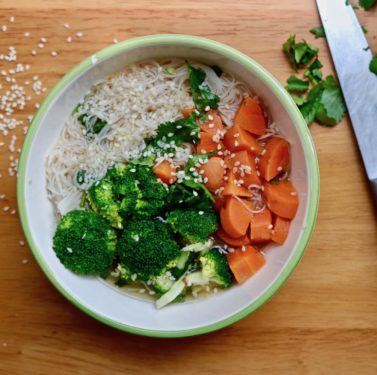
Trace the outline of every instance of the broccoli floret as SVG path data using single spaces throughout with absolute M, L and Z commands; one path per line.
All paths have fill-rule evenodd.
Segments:
M 133 277 L 137 275 L 132 274 L 128 267 L 121 263 L 118 263 L 118 264 L 115 270 L 115 274 L 118 274 L 118 280 L 116 281 L 116 285 L 119 286 L 123 286 L 136 279 L 137 278 Z
M 106 179 L 101 179 L 94 184 L 88 191 L 88 200 L 91 207 L 94 211 L 102 216 L 108 220 L 112 226 L 119 229 L 123 229 L 122 218 L 119 214 L 120 207 L 115 200 L 112 183 Z
M 198 242 L 205 243 L 210 235 L 216 231 L 218 227 L 218 220 L 216 214 L 212 211 L 186 210 L 177 209 L 172 211 L 168 214 L 167 221 L 174 232 L 180 234 L 187 243 L 196 243 Z
M 232 278 L 231 274 L 226 257 L 218 252 L 215 248 L 207 252 L 206 252 L 199 257 L 202 270 L 192 273 L 187 276 L 185 280 L 188 285 L 192 284 L 197 285 L 206 285 L 211 282 L 216 284 L 222 287 L 227 288 L 231 286 L 232 282 Z
M 176 280 L 176 279 L 169 270 L 160 275 L 152 277 L 150 280 L 152 284 L 151 284 L 158 295 L 162 295 L 168 292 L 174 284 Z
M 158 220 L 148 219 L 132 219 L 126 226 L 117 246 L 117 250 L 121 261 L 132 273 L 136 273 L 141 280 L 147 280 L 152 276 L 156 276 L 161 275 L 167 264 L 174 259 L 180 254 L 178 244 L 174 241 L 167 225 Z
M 116 246 L 116 232 L 105 219 L 93 212 L 85 211 L 72 211 L 63 216 L 57 227 L 53 240 L 53 248 L 58 258 L 65 267 L 76 273 L 86 275 L 103 275 L 107 273 L 111 265 L 114 258 Z

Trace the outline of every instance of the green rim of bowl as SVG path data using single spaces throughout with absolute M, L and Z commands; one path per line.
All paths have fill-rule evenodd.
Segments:
M 96 53 L 95 58 L 99 62 L 110 57 L 133 49 L 152 45 L 171 44 L 178 44 L 208 49 L 240 63 L 256 76 L 271 89 L 285 107 L 297 129 L 303 146 L 309 173 L 309 203 L 305 219 L 306 223 L 302 232 L 301 239 L 289 260 L 280 274 L 265 292 L 245 308 L 238 312 L 220 321 L 204 326 L 187 330 L 166 331 L 141 329 L 114 321 L 89 309 L 69 294 L 55 278 L 50 268 L 39 252 L 33 239 L 28 222 L 25 205 L 25 179 L 27 160 L 34 137 L 42 119 L 50 105 L 65 88 L 80 75 L 93 66 L 93 56 L 86 59 L 75 67 L 59 81 L 46 98 L 34 118 L 25 139 L 20 157 L 17 184 L 17 195 L 19 211 L 21 222 L 26 238 L 35 258 L 46 275 L 55 287 L 72 303 L 88 315 L 107 325 L 111 326 L 120 330 L 139 335 L 172 338 L 192 336 L 206 333 L 217 330 L 232 324 L 240 320 L 256 310 L 271 298 L 284 283 L 293 271 L 299 262 L 309 241 L 317 217 L 319 194 L 319 169 L 315 149 L 307 125 L 290 96 L 275 78 L 251 58 L 240 52 L 224 44 L 203 38 L 186 35 L 155 35 L 140 37 L 128 40 L 106 48 Z

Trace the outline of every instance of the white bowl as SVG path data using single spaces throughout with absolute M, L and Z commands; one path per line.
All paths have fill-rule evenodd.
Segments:
M 309 240 L 316 219 L 319 191 L 319 174 L 315 151 L 307 126 L 293 101 L 276 79 L 249 57 L 223 44 L 198 37 L 179 35 L 153 35 L 129 40 L 104 49 L 79 64 L 58 83 L 45 100 L 35 117 L 27 135 L 20 159 L 18 181 L 18 201 L 21 220 L 26 237 L 37 261 L 49 279 L 66 298 L 86 313 L 102 322 L 119 329 L 137 334 L 164 337 L 177 337 L 201 334 L 222 328 L 239 320 L 255 310 L 268 300 L 281 286 L 289 276 L 301 258 Z M 209 298 L 172 305 L 157 311 L 154 303 L 126 294 L 98 278 L 78 276 L 64 268 L 52 249 L 52 240 L 56 225 L 52 205 L 47 197 L 45 178 L 45 159 L 47 151 L 56 140 L 67 117 L 78 102 L 94 83 L 130 64 L 143 60 L 164 57 L 177 57 L 199 61 L 211 65 L 217 65 L 250 86 L 268 108 L 273 119 L 283 134 L 291 143 L 292 161 L 292 180 L 297 189 L 300 202 L 296 216 L 292 222 L 288 238 L 283 246 L 270 245 L 266 252 L 266 265 L 256 275 L 240 286 L 235 286 Z

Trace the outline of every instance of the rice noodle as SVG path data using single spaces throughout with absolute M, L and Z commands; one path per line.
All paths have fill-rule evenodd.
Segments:
M 78 189 L 88 189 L 94 181 L 104 176 L 108 167 L 116 163 L 124 163 L 132 158 L 139 157 L 145 147 L 144 138 L 153 137 L 159 124 L 168 121 L 172 121 L 182 116 L 182 108 L 194 106 L 189 88 L 186 63 L 182 60 L 172 60 L 150 61 L 129 66 L 123 70 L 92 86 L 90 92 L 83 98 L 77 111 L 68 117 L 57 141 L 49 151 L 46 162 L 47 191 L 50 199 L 58 210 L 67 205 L 71 208 L 74 203 L 78 204 Z M 218 109 L 223 121 L 227 126 L 231 126 L 236 112 L 244 96 L 251 93 L 245 85 L 224 72 L 219 78 L 210 66 L 193 63 L 197 67 L 201 67 L 206 73 L 206 83 L 220 98 Z M 107 123 L 99 133 L 89 137 L 78 118 L 85 113 L 88 117 L 88 122 L 94 123 L 98 117 Z M 185 145 L 177 149 L 173 161 L 181 165 L 186 163 L 192 151 L 189 146 Z M 80 186 L 76 183 L 78 170 L 85 170 L 85 181 Z M 174 74 L 168 73 L 172 70 L 166 68 L 173 68 Z

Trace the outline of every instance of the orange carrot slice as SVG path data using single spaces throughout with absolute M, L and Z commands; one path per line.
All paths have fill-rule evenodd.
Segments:
M 234 238 L 230 236 L 221 228 L 216 232 L 216 234 L 219 238 L 221 240 L 228 245 L 234 247 L 238 247 L 245 246 L 251 243 L 247 235 L 242 236 L 237 238 Z
M 192 112 L 196 110 L 195 109 L 194 107 L 190 108 L 184 108 L 182 111 L 182 113 L 184 117 L 185 118 L 189 117 Z
M 207 163 L 203 164 L 200 168 L 201 171 L 203 171 L 202 175 L 204 179 L 205 185 L 210 191 L 214 191 L 218 189 L 223 185 L 224 181 L 224 177 L 225 165 L 223 160 L 219 157 L 213 157 L 209 159 Z
M 237 180 L 233 172 L 229 171 L 227 175 L 227 180 L 222 193 L 225 196 L 230 196 L 251 197 L 252 193 L 240 184 L 238 184 Z
M 234 125 L 226 131 L 224 138 L 224 143 L 228 150 L 233 152 L 243 150 L 247 150 L 252 152 L 255 154 L 259 154 L 261 150 L 260 146 L 253 136 L 238 126 Z
M 259 169 L 262 177 L 267 181 L 269 181 L 275 177 L 283 171 L 289 170 L 290 164 L 290 146 L 287 140 L 277 137 L 273 137 L 268 140 L 264 154 L 261 157 L 259 163 Z
M 266 199 L 268 208 L 274 213 L 279 216 L 288 219 L 293 219 L 296 213 L 298 206 L 299 201 L 298 198 L 297 193 L 293 185 L 290 181 L 286 180 L 285 181 L 281 181 L 277 184 L 273 184 L 266 182 L 264 185 L 264 195 Z
M 243 180 L 242 185 L 247 188 L 251 185 L 261 185 L 261 181 L 256 168 L 255 159 L 254 155 L 249 152 L 245 150 L 234 152 L 234 157 L 227 156 L 226 159 L 227 164 L 239 180 Z
M 263 112 L 256 100 L 250 97 L 246 97 L 241 104 L 236 115 L 234 120 L 234 124 L 247 131 L 253 134 L 259 135 L 259 136 L 264 134 L 266 129 L 266 122 L 264 117 Z
M 272 233 L 272 238 L 271 236 L 272 241 L 273 241 L 278 244 L 283 244 L 285 241 L 288 235 L 290 226 L 290 220 L 284 219 L 278 216 L 276 216 L 274 226 Z
M 214 194 L 215 204 L 214 202 L 213 207 L 218 213 L 220 210 L 224 205 L 226 201 L 226 198 L 221 196 L 215 195 Z
M 270 211 L 267 207 L 262 211 L 251 215 L 250 224 L 250 239 L 251 243 L 255 243 L 266 242 L 271 240 L 272 231 L 272 216 Z
M 257 250 L 251 246 L 246 246 L 245 251 L 238 249 L 231 253 L 227 254 L 227 258 L 229 266 L 236 280 L 239 284 L 243 283 L 256 273 L 265 264 L 265 260 L 263 255 Z
M 231 196 L 227 200 L 225 204 L 221 209 L 220 216 L 222 227 L 227 234 L 232 237 L 236 238 L 241 237 L 245 235 L 249 226 L 250 220 L 250 213 L 248 209 L 237 199 Z
M 154 167 L 153 166 L 153 171 L 157 177 L 158 178 L 163 182 L 167 184 L 173 184 L 177 179 L 176 174 L 175 176 L 176 169 L 177 168 L 168 161 L 169 160 L 165 160 Z
M 222 142 L 220 141 L 218 142 L 214 141 L 213 137 L 211 134 L 204 132 L 200 132 L 200 141 L 198 145 L 197 146 L 197 151 L 196 149 L 197 154 L 206 154 L 210 152 L 216 151 L 223 150 L 224 147 Z
M 211 110 L 205 113 L 207 114 L 208 120 L 202 124 L 201 124 L 198 119 L 197 122 L 201 130 L 202 131 L 206 132 L 212 135 L 216 135 L 219 131 L 223 131 L 223 126 L 221 118 L 215 110 Z

